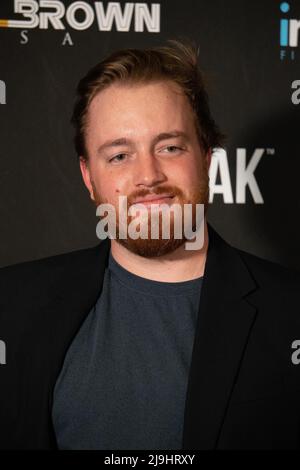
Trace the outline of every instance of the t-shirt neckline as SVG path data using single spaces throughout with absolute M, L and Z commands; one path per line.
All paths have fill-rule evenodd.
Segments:
M 191 280 L 176 282 L 171 282 L 157 281 L 139 276 L 127 270 L 115 260 L 110 249 L 108 263 L 108 269 L 122 284 L 132 289 L 146 293 L 144 294 L 172 295 L 193 294 L 198 292 L 202 282 L 203 276 Z

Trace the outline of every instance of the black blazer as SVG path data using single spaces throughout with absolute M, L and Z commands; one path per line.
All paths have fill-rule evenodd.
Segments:
M 294 341 L 300 339 L 300 317 L 299 300 L 300 274 L 231 247 L 208 225 L 209 243 L 188 383 L 184 418 L 183 449 L 190 450 L 212 449 L 300 449 L 300 366 Z M 57 449 L 51 418 L 52 392 L 67 350 L 83 321 L 100 294 L 111 241 L 107 239 L 94 247 L 6 267 L 0 269 L 0 339 L 6 344 L 6 364 L 0 365 L 0 448 L 5 449 Z

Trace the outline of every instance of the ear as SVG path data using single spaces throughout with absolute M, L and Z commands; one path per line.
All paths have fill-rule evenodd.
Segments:
M 91 181 L 90 169 L 88 163 L 88 162 L 84 157 L 80 156 L 79 159 L 80 168 L 82 176 L 84 183 L 88 190 L 90 194 L 90 198 L 94 201 L 95 201 L 95 198 L 93 188 Z

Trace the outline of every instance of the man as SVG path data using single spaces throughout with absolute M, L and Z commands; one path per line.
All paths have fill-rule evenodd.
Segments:
M 0 369 L 2 448 L 49 449 L 260 449 L 300 448 L 299 359 L 300 320 L 298 294 L 300 274 L 232 247 L 219 236 L 206 221 L 208 198 L 208 173 L 213 149 L 220 145 L 222 137 L 211 116 L 195 47 L 171 40 L 166 47 L 141 50 L 120 50 L 94 67 L 80 82 L 73 117 L 76 132 L 75 143 L 84 182 L 95 205 L 110 204 L 116 211 L 117 236 L 105 239 L 95 247 L 0 269 L 0 333 L 6 347 L 6 362 Z M 118 203 L 121 196 L 127 196 L 126 209 L 142 202 L 150 219 L 140 219 L 140 228 L 150 228 L 151 203 L 194 207 L 204 206 L 203 242 L 200 248 L 186 250 L 186 236 L 175 238 L 175 213 L 171 219 L 170 236 L 163 239 L 160 225 L 159 238 L 120 237 L 120 230 L 124 225 L 124 215 Z M 125 212 L 125 223 L 134 221 L 134 215 Z M 193 229 L 197 225 L 195 209 L 192 218 Z

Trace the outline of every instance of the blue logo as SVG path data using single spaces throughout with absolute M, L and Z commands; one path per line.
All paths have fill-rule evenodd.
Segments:
M 297 47 L 299 42 L 300 20 L 283 18 L 280 21 L 280 47 Z M 282 2 L 280 5 L 280 9 L 283 14 L 287 14 L 290 10 L 290 5 L 286 2 Z

